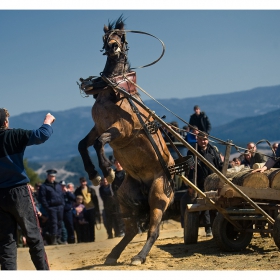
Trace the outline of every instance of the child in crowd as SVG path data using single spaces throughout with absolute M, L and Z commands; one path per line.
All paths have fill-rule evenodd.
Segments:
M 89 234 L 89 232 L 88 223 L 85 218 L 85 214 L 86 210 L 84 205 L 83 204 L 83 196 L 79 195 L 76 196 L 76 201 L 73 206 L 74 224 L 74 228 L 76 232 L 77 236 L 77 242 L 79 243 L 84 242 L 88 242 Z

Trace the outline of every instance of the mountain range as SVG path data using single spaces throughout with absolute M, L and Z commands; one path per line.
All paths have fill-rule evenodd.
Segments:
M 212 127 L 210 134 L 219 139 L 226 141 L 230 139 L 234 144 L 244 146 L 247 142 L 252 141 L 256 142 L 262 139 L 270 141 L 275 141 L 280 139 L 279 127 L 280 109 L 280 85 L 275 86 L 261 87 L 243 91 L 222 94 L 218 94 L 180 99 L 176 98 L 172 98 L 155 100 L 144 100 L 145 105 L 156 113 L 160 117 L 166 116 L 165 122 L 177 121 L 180 127 L 188 123 L 190 116 L 193 112 L 194 105 L 199 105 L 202 111 L 206 113 L 210 120 Z M 40 162 L 51 161 L 66 161 L 73 157 L 79 155 L 77 146 L 80 140 L 86 136 L 94 124 L 91 115 L 91 108 L 94 103 L 94 99 L 89 99 L 89 106 L 82 107 L 78 107 L 63 111 L 45 111 L 29 112 L 10 117 L 10 128 L 36 129 L 42 124 L 46 112 L 50 112 L 57 118 L 53 126 L 54 132 L 51 138 L 47 142 L 42 145 L 27 147 L 25 153 L 25 157 L 30 161 Z M 94 154 L 93 148 L 89 148 L 91 154 Z

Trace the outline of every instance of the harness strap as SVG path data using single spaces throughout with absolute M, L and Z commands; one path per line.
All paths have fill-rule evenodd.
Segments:
M 165 135 L 165 136 L 170 144 L 177 154 L 179 158 L 182 158 L 183 157 L 179 150 L 177 148 L 174 144 L 173 142 L 166 131 L 160 127 L 161 133 L 162 131 Z
M 125 94 L 128 101 L 132 109 L 135 113 L 145 132 L 157 155 L 161 165 L 165 173 L 170 184 L 168 187 L 164 183 L 164 193 L 165 193 L 167 197 L 169 197 L 174 188 L 174 182 L 171 175 L 170 171 L 167 166 L 161 155 L 159 150 L 147 127 L 140 114 L 138 109 L 132 101 L 130 97 L 132 97 L 130 93 L 128 93 L 125 89 L 121 88 Z M 102 79 L 111 87 L 115 90 L 118 91 L 119 86 L 115 84 L 109 79 L 105 76 L 101 76 Z
M 156 145 L 154 140 L 149 131 L 145 123 L 140 115 L 138 108 L 135 105 L 130 98 L 127 98 L 127 99 L 133 110 L 137 116 L 146 134 L 154 149 L 162 166 L 163 169 L 167 176 L 168 180 L 168 181 L 172 181 L 171 175 L 167 166 L 164 160 L 163 159 L 162 155 L 161 155 L 157 145 Z

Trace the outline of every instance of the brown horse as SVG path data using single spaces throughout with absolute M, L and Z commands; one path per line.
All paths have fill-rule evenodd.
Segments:
M 136 78 L 135 72 L 131 72 L 127 58 L 127 45 L 124 27 L 124 21 L 121 16 L 117 21 L 104 26 L 103 47 L 107 59 L 105 67 L 99 78 L 80 79 L 82 82 L 80 86 L 87 94 L 93 94 L 96 100 L 92 108 L 92 115 L 95 125 L 86 137 L 80 141 L 78 148 L 83 160 L 85 169 L 94 185 L 98 185 L 101 179 L 90 158 L 88 151 L 88 146 L 94 146 L 98 157 L 100 169 L 110 183 L 114 178 L 114 173 L 111 167 L 111 163 L 104 154 L 104 145 L 108 143 L 112 147 L 114 156 L 120 163 L 126 172 L 126 176 L 118 192 L 118 197 L 125 226 L 125 235 L 122 239 L 112 250 L 106 259 L 105 264 L 114 264 L 128 244 L 137 234 L 139 225 L 148 225 L 147 240 L 143 248 L 130 262 L 134 265 L 139 265 L 145 262 L 146 257 L 159 235 L 160 224 L 164 213 L 172 201 L 174 196 L 172 184 L 172 177 L 167 171 L 170 166 L 174 165 L 174 161 L 159 130 L 147 134 L 146 124 L 154 122 L 147 111 L 137 104 L 133 103 L 121 92 L 116 90 L 103 81 L 104 77 L 126 89 L 137 101 L 142 102 L 135 86 Z

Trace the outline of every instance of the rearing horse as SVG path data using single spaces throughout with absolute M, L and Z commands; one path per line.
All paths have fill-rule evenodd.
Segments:
M 136 265 L 144 263 L 148 254 L 159 235 L 160 224 L 164 213 L 172 201 L 174 196 L 172 185 L 172 176 L 165 170 L 174 165 L 174 161 L 159 130 L 147 134 L 146 124 L 153 122 L 153 118 L 140 106 L 131 102 L 122 92 L 116 90 L 103 81 L 102 77 L 125 88 L 133 97 L 142 102 L 135 86 L 136 80 L 136 72 L 131 72 L 127 58 L 127 44 L 125 36 L 124 21 L 122 16 L 116 21 L 104 27 L 103 45 L 104 53 L 107 57 L 105 68 L 98 79 L 81 79 L 82 83 L 79 87 L 89 94 L 93 94 L 96 100 L 92 108 L 92 115 L 95 125 L 85 138 L 79 142 L 78 148 L 90 180 L 97 186 L 101 178 L 91 160 L 88 151 L 88 146 L 94 146 L 98 157 L 100 170 L 110 183 L 114 180 L 114 173 L 111 167 L 111 163 L 104 154 L 104 145 L 108 143 L 112 147 L 114 156 L 120 163 L 126 172 L 126 176 L 118 192 L 118 197 L 122 215 L 125 225 L 125 235 L 122 239 L 112 250 L 106 259 L 105 264 L 114 264 L 128 244 L 137 235 L 139 223 L 149 225 L 146 242 L 142 250 L 131 259 L 131 264 Z

